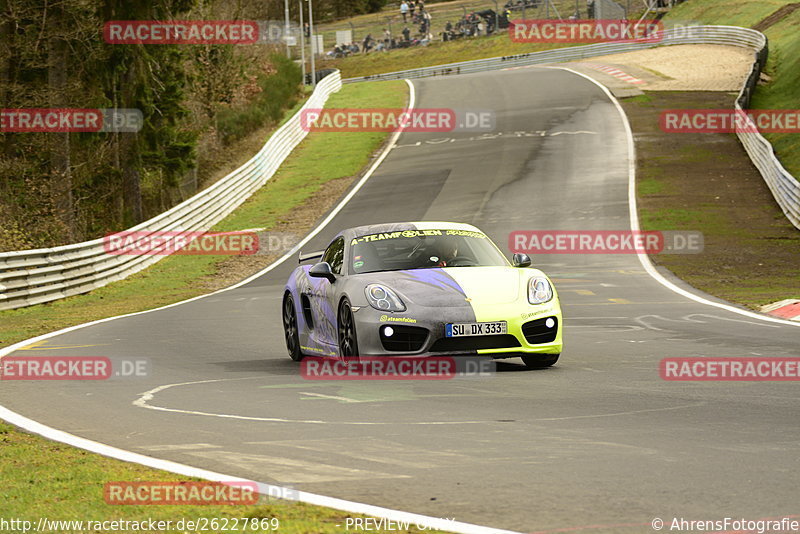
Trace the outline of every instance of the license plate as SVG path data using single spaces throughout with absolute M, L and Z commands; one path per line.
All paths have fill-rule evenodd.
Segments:
M 461 337 L 500 334 L 507 334 L 507 323 L 504 321 L 497 321 L 495 322 L 459 323 L 449 323 L 445 325 L 446 337 Z

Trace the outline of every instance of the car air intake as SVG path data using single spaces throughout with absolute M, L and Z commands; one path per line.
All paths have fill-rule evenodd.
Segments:
M 520 347 L 520 344 L 516 337 L 510 334 L 500 334 L 496 335 L 476 336 L 445 338 L 439 338 L 433 345 L 430 350 L 432 352 L 448 352 L 469 351 L 481 349 L 496 349 L 503 348 Z
M 527 322 L 522 327 L 522 332 L 528 343 L 533 344 L 549 343 L 556 339 L 559 326 L 557 317 L 546 317 Z M 548 321 L 551 321 L 552 326 L 547 326 Z
M 421 349 L 428 335 L 428 331 L 426 328 L 403 325 L 382 325 L 379 330 L 380 338 L 384 349 L 388 351 L 409 352 L 415 352 Z M 386 336 L 387 328 L 390 328 L 391 336 Z

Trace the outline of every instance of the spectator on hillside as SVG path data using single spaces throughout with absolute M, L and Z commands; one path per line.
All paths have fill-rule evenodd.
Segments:
M 423 35 L 427 34 L 430 29 L 431 22 L 431 18 L 429 13 L 423 9 L 421 9 L 418 16 L 416 20 L 419 25 L 419 33 Z
M 442 40 L 445 41 L 449 41 L 453 39 L 454 37 L 453 30 L 453 26 L 451 22 L 452 21 L 447 21 L 445 26 L 444 31 L 442 34 Z
M 406 26 L 405 26 L 401 33 L 402 33 L 403 37 L 406 42 L 410 41 L 410 31 L 408 27 Z
M 587 18 L 590 19 L 594 19 L 595 17 L 595 9 L 594 0 L 587 0 Z
M 413 22 L 416 7 L 414 1 L 415 0 L 409 0 L 409 13 L 411 17 L 411 18 Z
M 364 52 L 364 53 L 368 53 L 369 51 L 372 47 L 372 42 L 373 40 L 371 34 L 367 34 L 362 43 L 362 48 Z
M 385 45 L 388 47 L 391 41 L 392 36 L 390 31 L 384 28 L 383 33 L 384 38 L 383 40 Z
M 310 27 L 308 22 L 305 22 L 304 25 L 304 33 L 306 38 L 310 38 Z
M 407 15 L 409 11 L 409 6 L 406 0 L 403 0 L 400 6 L 400 12 L 403 18 L 403 22 L 406 23 L 407 21 Z

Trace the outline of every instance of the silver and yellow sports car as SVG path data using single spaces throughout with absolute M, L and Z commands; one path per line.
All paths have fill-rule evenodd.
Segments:
M 471 225 L 440 222 L 410 222 L 363 226 L 344 230 L 333 238 L 325 251 L 300 255 L 300 263 L 288 280 L 282 302 L 282 319 L 288 351 L 292 359 L 299 360 L 308 355 L 346 358 L 356 356 L 409 356 L 484 355 L 496 358 L 520 357 L 528 367 L 548 367 L 557 362 L 562 349 L 562 317 L 558 295 L 551 281 L 542 271 L 530 267 L 531 261 L 527 255 L 515 254 L 510 262 L 484 233 Z

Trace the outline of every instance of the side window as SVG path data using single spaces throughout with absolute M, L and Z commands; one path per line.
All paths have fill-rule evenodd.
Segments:
M 344 238 L 339 238 L 329 245 L 322 258 L 322 261 L 329 263 L 333 272 L 341 275 L 344 256 Z

